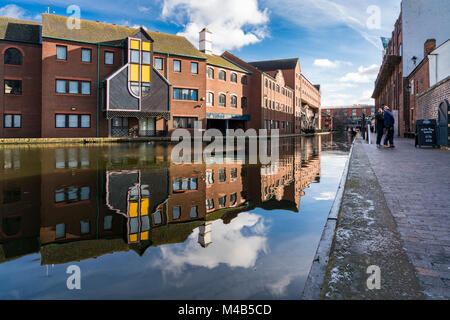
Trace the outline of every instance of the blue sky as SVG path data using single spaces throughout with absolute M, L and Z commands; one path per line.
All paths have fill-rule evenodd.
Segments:
M 381 36 L 389 37 L 400 11 L 400 0 L 223 0 L 68 0 L 20 0 L 16 1 L 2 1 L 0 8 L 0 16 L 9 16 L 28 19 L 40 20 L 40 14 L 47 11 L 48 3 L 52 4 L 51 12 L 61 15 L 68 15 L 67 7 L 74 4 L 81 8 L 81 18 L 131 26 L 141 25 L 151 30 L 186 36 L 195 46 L 198 42 L 198 33 L 203 27 L 207 27 L 213 32 L 214 50 L 218 54 L 227 50 L 247 61 L 299 57 L 302 71 L 312 83 L 322 85 L 322 106 L 374 103 L 370 97 L 382 58 Z

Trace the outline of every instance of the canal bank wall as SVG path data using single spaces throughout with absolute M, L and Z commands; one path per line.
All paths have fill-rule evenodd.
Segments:
M 121 143 L 135 143 L 158 142 L 172 142 L 171 137 L 138 137 L 134 138 L 128 137 L 109 137 L 107 138 L 0 138 L 0 146 L 5 145 L 30 144 L 42 144 L 40 145 L 49 144 L 98 144 Z M 321 133 L 309 134 L 300 134 L 284 135 L 280 135 L 280 138 L 307 137 L 331 134 L 333 132 L 319 132 Z
M 383 191 L 373 170 L 364 148 L 362 139 L 357 138 L 353 146 L 348 165 L 348 171 L 342 195 L 337 197 L 328 221 L 314 262 L 302 296 L 303 299 L 401 299 L 424 299 L 414 267 L 411 263 L 404 249 L 402 240 L 393 216 L 387 204 Z M 375 269 L 379 271 L 379 277 L 375 277 L 372 273 Z M 338 216 L 332 215 L 339 205 Z M 376 286 L 379 278 L 380 287 Z

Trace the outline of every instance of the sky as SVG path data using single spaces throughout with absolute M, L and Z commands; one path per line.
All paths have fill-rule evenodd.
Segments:
M 50 13 L 69 16 L 74 12 L 68 10 L 69 6 L 76 5 L 80 8 L 81 19 L 85 19 L 130 26 L 143 26 L 150 30 L 186 36 L 194 45 L 198 46 L 198 32 L 206 27 L 213 32 L 213 50 L 217 55 L 227 50 L 248 62 L 254 61 L 291 58 L 299 57 L 302 73 L 314 84 L 320 84 L 322 92 L 322 107 L 358 104 L 373 104 L 372 94 L 376 77 L 382 61 L 382 46 L 380 37 L 390 37 L 394 24 L 400 13 L 400 0 L 144 0 L 27 0 L 7 1 L 2 0 L 0 7 L 0 15 L 40 21 L 42 12 L 47 12 L 47 6 L 51 4 Z

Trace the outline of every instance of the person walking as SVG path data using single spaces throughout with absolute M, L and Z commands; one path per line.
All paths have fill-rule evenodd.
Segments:
M 375 118 L 375 126 L 377 137 L 376 142 L 377 148 L 380 148 L 381 147 L 381 143 L 384 132 L 384 113 L 383 108 L 379 108 Z
M 388 106 L 384 106 L 384 125 L 386 129 L 386 136 L 384 142 L 384 147 L 388 148 L 388 141 L 389 143 L 389 147 L 391 148 L 395 148 L 394 143 L 394 130 L 395 120 L 393 115 Z

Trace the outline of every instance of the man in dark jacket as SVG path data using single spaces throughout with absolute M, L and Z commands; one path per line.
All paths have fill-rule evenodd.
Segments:
M 383 117 L 384 110 L 381 108 L 379 108 L 375 118 L 375 122 L 376 129 L 377 139 L 376 143 L 378 148 L 381 146 L 381 142 L 384 132 L 384 115 Z
M 388 148 L 388 141 L 390 146 L 390 148 L 394 148 L 394 130 L 395 120 L 393 115 L 388 106 L 384 106 L 384 128 L 385 126 L 387 132 L 386 135 L 384 142 L 384 146 Z

